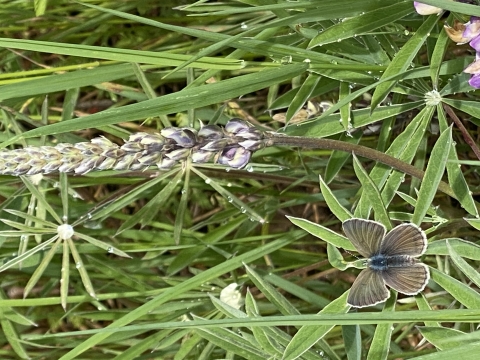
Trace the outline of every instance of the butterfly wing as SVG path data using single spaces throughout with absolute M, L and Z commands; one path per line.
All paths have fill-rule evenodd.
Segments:
M 380 249 L 381 254 L 389 256 L 400 255 L 407 255 L 415 257 L 422 255 L 425 251 L 427 247 L 427 239 L 425 233 L 417 225 L 410 223 L 406 223 L 397 226 L 386 235 L 381 244 Z
M 349 240 L 350 240 L 357 250 L 363 257 L 368 258 L 379 252 L 382 241 L 386 233 L 386 228 L 381 224 L 377 222 L 358 218 L 353 218 L 343 222 L 342 224 L 344 232 Z
M 387 270 L 380 272 L 384 282 L 390 287 L 401 293 L 408 295 L 413 295 L 417 294 L 423 290 L 427 284 L 430 277 L 427 265 L 420 263 L 416 263 L 407 267 L 398 267 L 388 268 Z
M 367 268 L 367 269 L 362 270 L 354 282 L 351 288 L 346 302 L 351 306 L 360 308 L 374 305 L 383 302 L 389 298 L 390 294 L 384 282 L 380 273 Z

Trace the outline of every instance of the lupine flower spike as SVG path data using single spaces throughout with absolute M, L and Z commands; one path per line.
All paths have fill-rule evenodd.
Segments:
M 235 168 L 242 168 L 248 163 L 253 152 L 271 144 L 268 134 L 258 130 L 248 123 L 238 118 L 233 118 L 223 128 L 217 125 L 206 125 L 200 129 L 171 127 L 162 129 L 159 133 L 152 134 L 143 132 L 132 134 L 126 142 L 120 146 L 103 137 L 94 138 L 89 142 L 84 142 L 73 144 L 62 143 L 55 146 L 28 147 L 21 149 L 10 150 L 4 149 L 0 151 L 0 174 L 20 176 L 25 175 L 45 174 L 58 172 L 85 174 L 93 170 L 144 170 L 153 165 L 162 170 L 169 169 L 179 162 L 190 157 L 194 163 L 204 163 L 212 161 Z

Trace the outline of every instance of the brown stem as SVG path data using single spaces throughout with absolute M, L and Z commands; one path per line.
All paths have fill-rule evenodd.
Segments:
M 445 110 L 454 122 L 461 132 L 463 137 L 466 142 L 471 148 L 479 160 L 480 160 L 480 150 L 473 139 L 470 135 L 468 131 L 464 126 L 451 107 L 445 104 L 443 104 L 443 106 Z
M 402 172 L 423 180 L 425 172 L 411 165 L 393 157 L 377 150 L 360 145 L 329 139 L 277 135 L 273 134 L 271 140 L 274 145 L 294 147 L 298 147 L 316 149 L 326 149 L 335 150 L 352 153 L 373 160 L 380 162 Z M 456 199 L 456 197 L 449 185 L 443 181 L 439 183 L 438 189 L 444 193 Z

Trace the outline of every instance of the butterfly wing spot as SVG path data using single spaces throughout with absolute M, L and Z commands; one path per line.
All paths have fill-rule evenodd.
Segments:
M 351 288 L 346 302 L 351 306 L 360 308 L 374 305 L 385 301 L 389 298 L 390 294 L 384 282 L 380 273 L 367 268 L 367 269 L 362 270 L 354 282 Z

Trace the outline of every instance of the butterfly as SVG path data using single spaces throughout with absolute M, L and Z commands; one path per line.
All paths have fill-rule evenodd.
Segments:
M 424 231 L 414 224 L 408 223 L 398 225 L 387 234 L 385 226 L 378 222 L 356 218 L 352 218 L 343 222 L 343 230 L 347 237 L 362 256 L 366 258 L 366 269 L 362 270 L 351 287 L 347 300 L 348 305 L 360 308 L 374 305 L 386 301 L 390 295 L 386 285 L 401 293 L 408 295 L 415 295 L 422 291 L 427 284 L 430 277 L 428 267 L 416 258 L 422 255 L 427 247 L 427 239 Z

